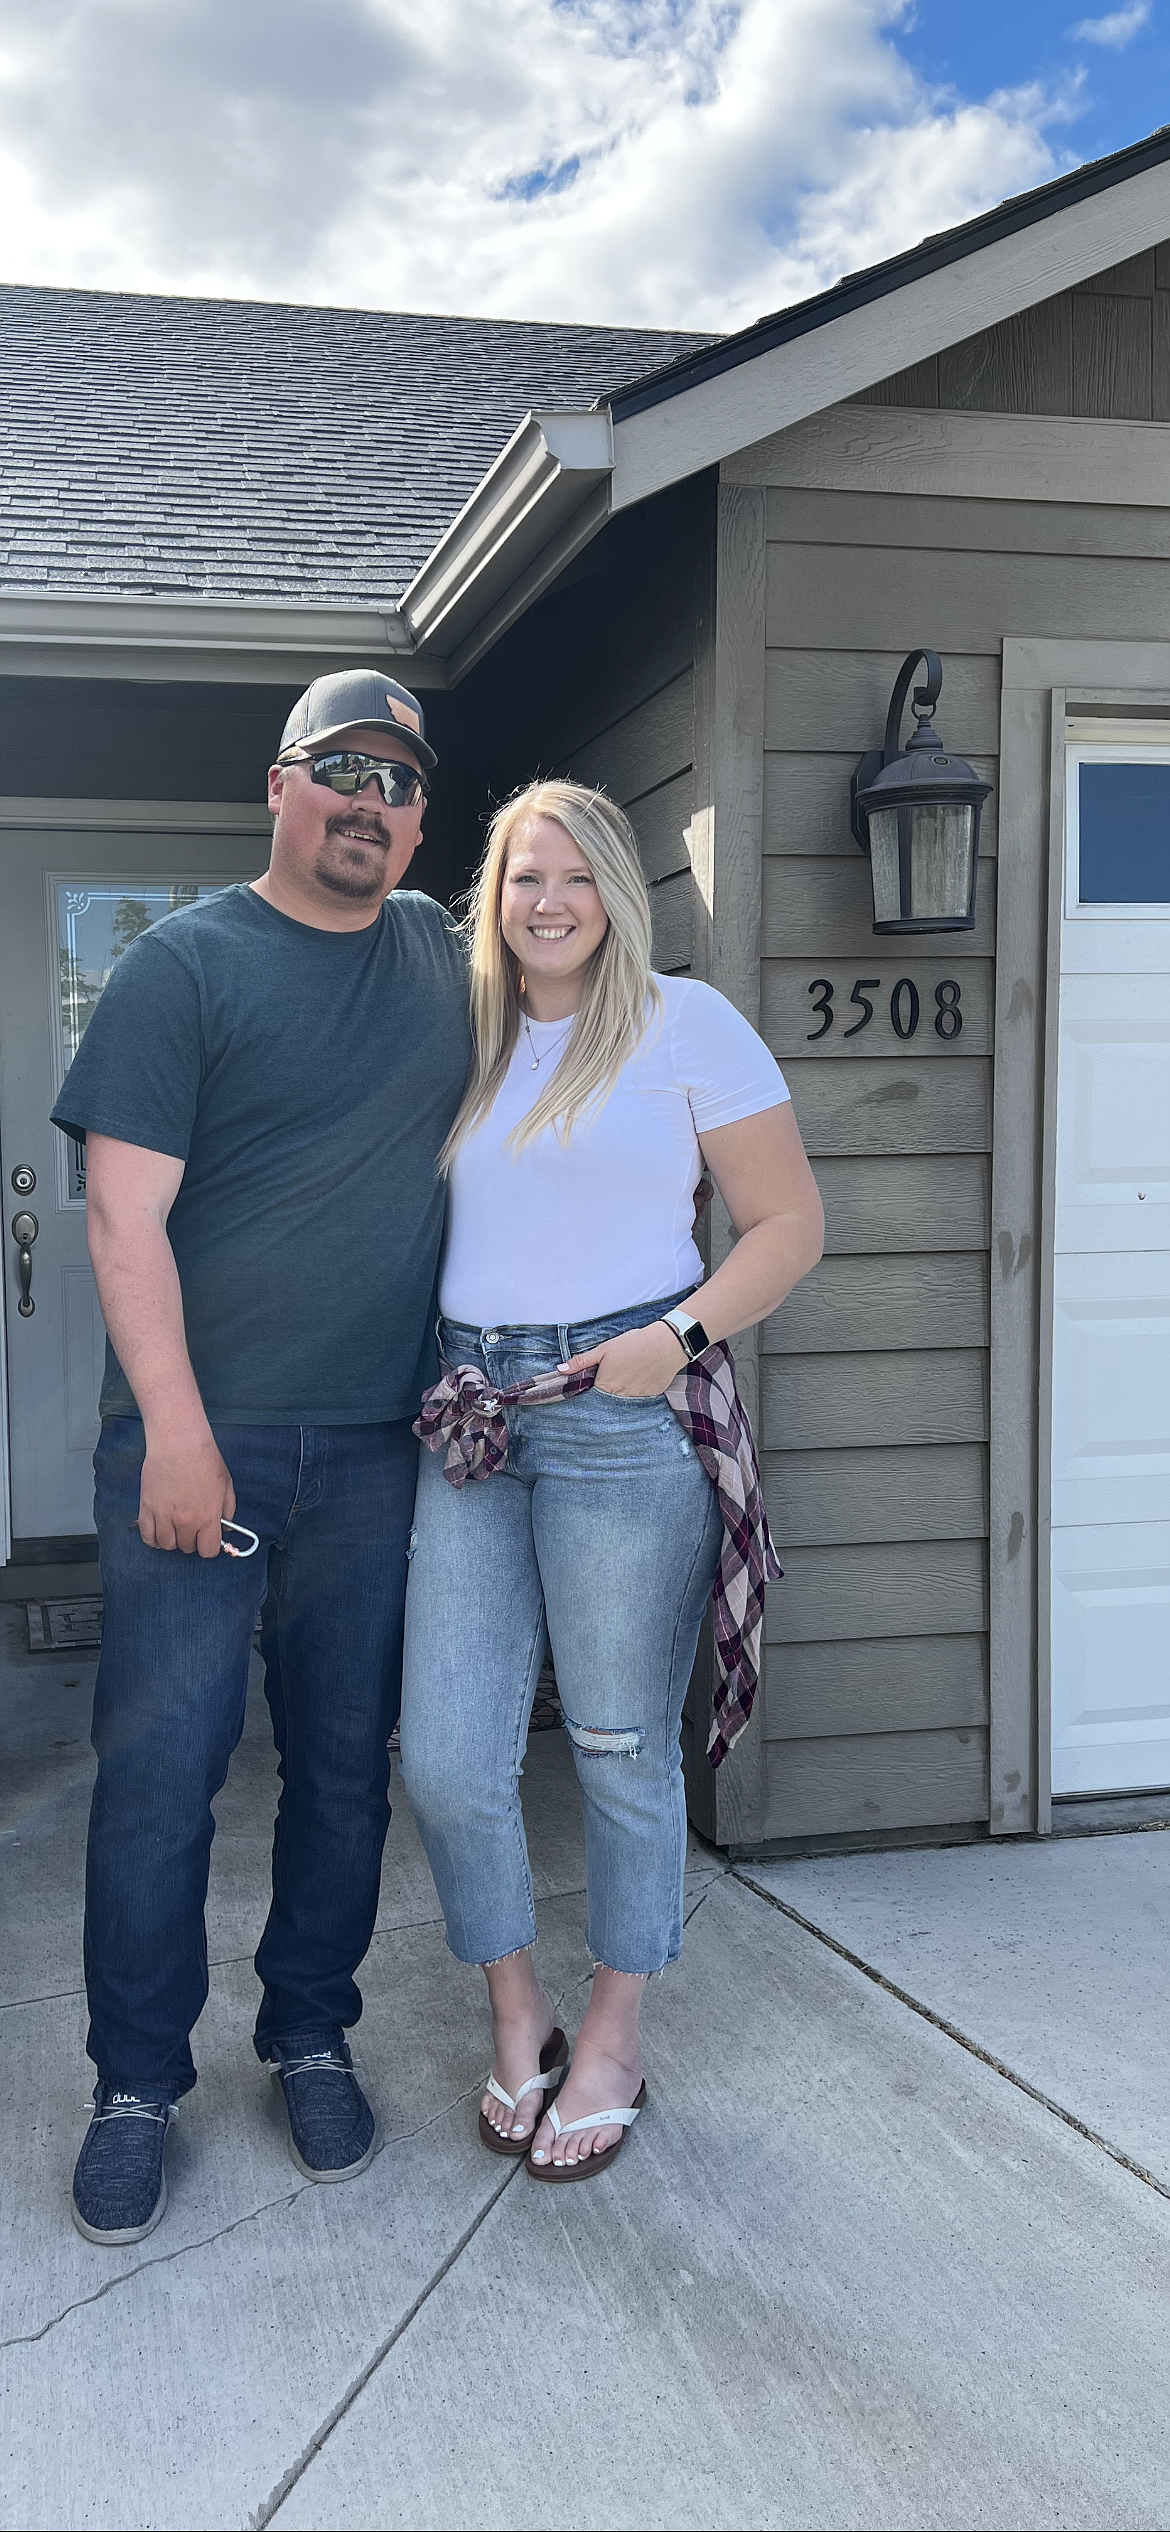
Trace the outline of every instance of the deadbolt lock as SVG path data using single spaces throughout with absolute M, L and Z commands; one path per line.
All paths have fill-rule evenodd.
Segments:
M 11 1175 L 11 1185 L 16 1195 L 27 1196 L 34 1192 L 37 1182 L 35 1170 L 29 1164 L 20 1164 L 13 1168 Z

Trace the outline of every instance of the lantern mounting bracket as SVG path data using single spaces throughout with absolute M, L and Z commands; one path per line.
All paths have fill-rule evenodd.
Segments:
M 907 747 L 938 744 L 932 720 L 944 680 L 940 655 L 925 646 L 907 654 L 898 673 L 889 703 L 882 751 L 871 750 L 860 761 L 851 780 L 851 831 L 862 852 L 868 851 L 865 814 L 858 807 L 858 793 L 868 788 L 879 771 L 897 760 L 902 751 L 900 744 L 901 727 L 910 686 L 920 662 L 926 666 L 923 683 L 915 689 L 912 704 L 917 725 Z

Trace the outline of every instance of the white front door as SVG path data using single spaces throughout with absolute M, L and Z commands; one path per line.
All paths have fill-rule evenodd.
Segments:
M 1061 919 L 1057 1093 L 1051 1456 L 1052 1559 L 1051 1578 L 1052 1789 L 1055 1796 L 1170 1787 L 1170 739 L 1138 730 L 1069 746 L 1065 880 Z
M 85 1246 L 84 1153 L 49 1124 L 49 1111 L 113 963 L 140 930 L 200 892 L 253 876 L 266 863 L 268 823 L 261 812 L 113 804 L 0 803 L 0 1187 L 2 1191 L 10 1498 L 0 1556 L 44 1551 L 52 1540 L 93 1536 L 92 1469 L 105 1338 Z

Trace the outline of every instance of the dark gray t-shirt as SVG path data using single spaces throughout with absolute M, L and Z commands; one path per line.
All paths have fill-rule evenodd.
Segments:
M 118 959 L 68 1074 L 52 1120 L 64 1129 L 96 1132 L 184 1160 L 186 1170 L 167 1225 L 181 1280 L 189 1354 L 208 1414 L 219 1423 L 367 1424 L 412 1416 L 434 1371 L 433 1298 L 445 1203 L 434 1164 L 459 1102 L 470 1059 L 466 961 L 451 916 L 422 893 L 395 891 L 366 930 L 330 933 L 292 921 L 243 885 L 162 919 Z M 137 1413 L 125 1375 L 108 1347 L 102 1414 Z

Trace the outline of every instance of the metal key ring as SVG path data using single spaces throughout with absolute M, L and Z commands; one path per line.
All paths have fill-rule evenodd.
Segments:
M 241 1523 L 221 1517 L 221 1551 L 240 1560 L 251 1556 L 259 1547 L 259 1537 L 257 1533 Z M 227 1531 L 233 1531 L 251 1543 L 245 1547 L 234 1546 L 223 1534 Z

